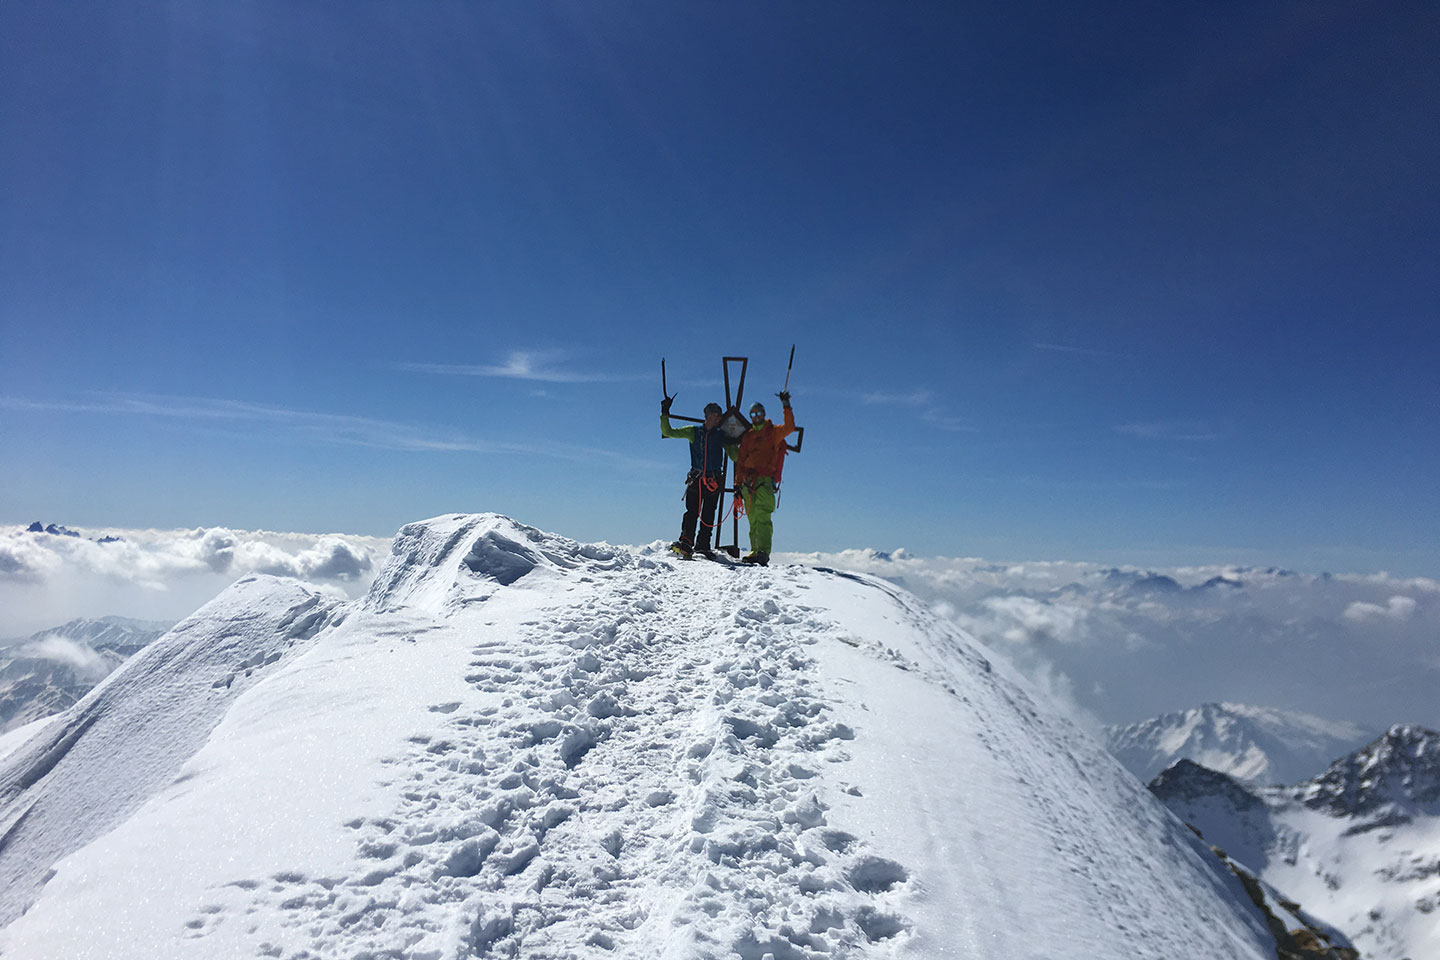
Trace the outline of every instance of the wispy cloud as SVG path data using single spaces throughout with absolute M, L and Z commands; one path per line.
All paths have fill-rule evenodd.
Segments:
M 933 408 L 925 411 L 921 414 L 921 419 L 928 424 L 938 429 L 953 432 L 979 433 L 979 428 L 967 419 L 950 415 L 941 409 Z
M 553 351 L 515 351 L 510 353 L 503 363 L 495 364 L 401 363 L 396 368 L 407 371 L 448 375 L 512 379 L 550 383 L 624 382 L 645 379 L 638 375 L 626 375 L 566 369 L 558 365 L 562 355 Z
M 918 418 L 934 428 L 954 432 L 978 432 L 977 428 L 968 420 L 950 415 L 937 401 L 933 391 L 923 388 L 917 388 L 906 392 L 871 391 L 861 395 L 861 402 L 866 405 L 877 406 L 887 406 L 916 409 Z
M 1126 353 L 1062 344 L 1043 342 L 1035 342 L 1030 345 L 1035 349 L 1077 355 L 1115 359 L 1136 359 L 1131 355 Z
M 222 399 L 133 394 L 100 394 L 91 399 L 76 401 L 49 401 L 0 396 L 0 407 L 14 410 L 139 416 L 187 420 L 260 423 L 277 426 L 324 442 L 403 451 L 506 453 L 536 452 L 533 446 L 485 441 L 458 434 L 441 432 L 416 424 L 372 418 L 289 409 L 251 402 Z
M 1219 439 L 1216 431 L 1207 424 L 1197 421 L 1159 421 L 1155 422 L 1138 422 L 1118 425 L 1114 428 L 1117 433 L 1144 439 L 1187 441 L 1213 441 Z
M 605 463 L 625 469 L 653 469 L 661 465 L 655 461 L 627 457 L 607 450 L 554 442 L 524 443 L 487 440 L 412 423 L 290 409 L 242 401 L 207 398 L 121 394 L 99 394 L 90 399 L 75 401 L 44 401 L 0 395 L 0 409 L 154 417 L 196 421 L 263 424 L 315 441 L 407 452 L 468 453 L 540 456 L 586 464 Z
M 866 405 L 914 406 L 922 406 L 930 403 L 933 398 L 932 392 L 925 389 L 916 389 L 905 393 L 889 393 L 878 391 L 868 392 L 862 395 L 861 400 Z
M 90 647 L 60 635 L 45 635 L 29 642 L 14 651 L 14 655 L 25 658 L 49 660 L 66 665 L 79 675 L 94 681 L 104 678 L 113 668 L 113 664 L 102 655 Z

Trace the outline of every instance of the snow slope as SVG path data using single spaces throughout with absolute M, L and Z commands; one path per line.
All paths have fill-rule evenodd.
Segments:
M 158 790 L 172 785 L 186 760 L 199 749 L 235 699 L 271 671 L 326 622 L 336 603 L 297 581 L 258 576 L 244 579 L 131 659 L 67 711 L 36 726 L 36 735 L 0 759 L 0 920 L 13 920 L 31 899 L 55 861 L 124 821 Z
M 1342 929 L 1369 960 L 1440 957 L 1440 734 L 1417 727 L 1396 726 L 1371 744 L 1335 762 L 1320 776 L 1286 787 L 1250 788 L 1220 773 L 1183 762 L 1168 770 L 1150 786 L 1175 812 L 1262 879 L 1302 903 L 1309 912 Z
M 1143 782 L 1147 782 L 1182 758 L 1242 780 L 1259 784 L 1292 783 L 1309 776 L 1365 742 L 1364 731 L 1350 723 L 1330 721 L 1302 713 L 1230 703 L 1208 703 L 1194 709 L 1165 714 L 1135 724 L 1105 727 L 1106 743 L 1113 754 Z
M 5 794 L 7 816 L 63 774 L 75 799 L 46 809 L 55 829 L 103 810 L 129 765 L 167 761 L 104 827 L 63 848 L 12 830 L 0 851 L 7 888 L 18 864 L 58 864 L 22 889 L 30 908 L 0 934 L 0 952 L 11 958 L 407 957 L 708 958 L 936 957 L 1257 960 L 1275 956 L 1274 940 L 1235 876 L 1094 741 L 979 653 L 975 642 L 884 580 L 811 567 L 742 569 L 566 540 L 494 515 L 454 515 L 404 527 L 366 599 L 323 611 L 305 645 L 255 674 L 215 725 L 206 711 L 181 748 L 173 742 L 184 711 L 152 703 L 162 730 L 131 729 L 123 751 L 76 755 L 99 725 L 132 711 L 116 687 L 167 683 L 183 701 L 209 673 L 176 658 L 172 676 L 138 674 L 154 649 L 131 662 L 62 721 L 77 740 L 50 773 Z M 264 645 L 298 598 L 298 583 L 251 581 L 210 605 L 212 645 L 235 629 Z M 35 774 L 43 751 L 28 746 L 0 766 L 11 785 L 21 755 Z

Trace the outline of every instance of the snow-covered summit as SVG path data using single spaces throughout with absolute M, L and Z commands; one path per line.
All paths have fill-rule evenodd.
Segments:
M 545 533 L 498 514 L 454 514 L 404 526 L 394 539 L 389 560 L 376 577 L 365 600 L 365 608 L 379 612 L 411 607 L 437 613 L 475 602 L 483 602 L 498 590 L 538 571 L 541 580 L 577 570 L 606 571 L 618 569 L 634 561 L 629 553 L 604 545 L 579 543 L 561 536 Z
M 0 766 L 0 875 L 6 891 L 0 953 L 19 958 L 399 957 L 676 958 L 1048 957 L 1123 960 L 1139 956 L 1273 958 L 1276 940 L 1238 880 L 1097 744 L 980 651 L 974 640 L 886 581 L 858 574 L 807 567 L 744 568 L 675 560 L 664 552 L 579 544 L 494 515 L 455 515 L 406 526 L 367 598 L 340 605 L 296 582 L 257 577 L 241 582 L 134 659 Z
M 1169 713 L 1133 724 L 1105 728 L 1106 740 L 1113 754 L 1142 781 L 1150 780 L 1182 758 L 1253 784 L 1289 784 L 1310 776 L 1363 742 L 1363 731 L 1353 724 L 1331 721 L 1303 713 L 1232 703 L 1207 703 L 1193 709 Z

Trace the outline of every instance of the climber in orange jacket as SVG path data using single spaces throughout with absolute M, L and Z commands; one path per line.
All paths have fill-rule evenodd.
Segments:
M 786 439 L 796 428 L 789 392 L 780 392 L 784 415 L 783 425 L 777 426 L 766 418 L 764 406 L 757 402 L 749 407 L 751 426 L 735 445 L 726 448 L 735 463 L 735 491 L 742 498 L 749 523 L 750 553 L 743 558 L 743 562 L 767 566 L 772 545 L 773 531 L 772 514 L 776 507 L 776 495 L 781 478 L 786 450 Z

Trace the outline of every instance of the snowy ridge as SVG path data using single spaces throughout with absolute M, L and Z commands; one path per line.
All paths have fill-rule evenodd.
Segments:
M 1256 784 L 1291 783 L 1306 777 L 1363 742 L 1363 731 L 1352 724 L 1332 721 L 1302 713 L 1230 703 L 1208 703 L 1194 709 L 1166 714 L 1135 724 L 1105 727 L 1106 741 L 1112 753 L 1144 783 L 1182 759 Z
M 1150 788 L 1178 815 L 1260 878 L 1304 905 L 1309 912 L 1346 932 L 1369 960 L 1388 960 L 1440 956 L 1440 734 L 1417 727 L 1396 726 L 1372 743 L 1332 764 L 1322 775 L 1287 787 L 1252 788 L 1224 775 L 1182 760 L 1155 780 Z
M 1239 880 L 1098 745 L 979 653 L 974 641 L 889 583 L 866 576 L 812 568 L 739 569 L 568 541 L 494 515 L 444 517 L 404 528 L 369 597 L 334 612 L 304 652 L 259 674 L 172 782 L 116 827 L 59 863 L 35 906 L 0 934 L 3 955 L 30 958 L 403 957 L 421 960 L 480 957 L 797 960 L 901 956 L 1128 960 L 1142 956 L 1269 960 L 1276 944 Z M 274 617 L 273 599 L 259 597 L 235 618 Z
M 325 624 L 334 604 L 297 581 L 255 575 L 239 582 L 126 663 L 69 710 L 49 722 L 23 746 L 0 760 L 0 922 L 10 922 L 30 904 L 52 863 L 123 821 L 159 790 L 171 783 L 183 764 L 201 746 L 230 703 Z
M 539 568 L 552 574 L 584 567 L 600 570 L 614 569 L 629 562 L 629 555 L 604 545 L 584 544 L 535 529 L 497 514 L 464 515 L 456 514 L 402 527 L 392 544 L 391 557 L 373 583 L 364 601 L 367 609 L 382 612 L 409 606 L 439 614 L 452 605 L 484 601 L 500 586 L 507 586 Z

